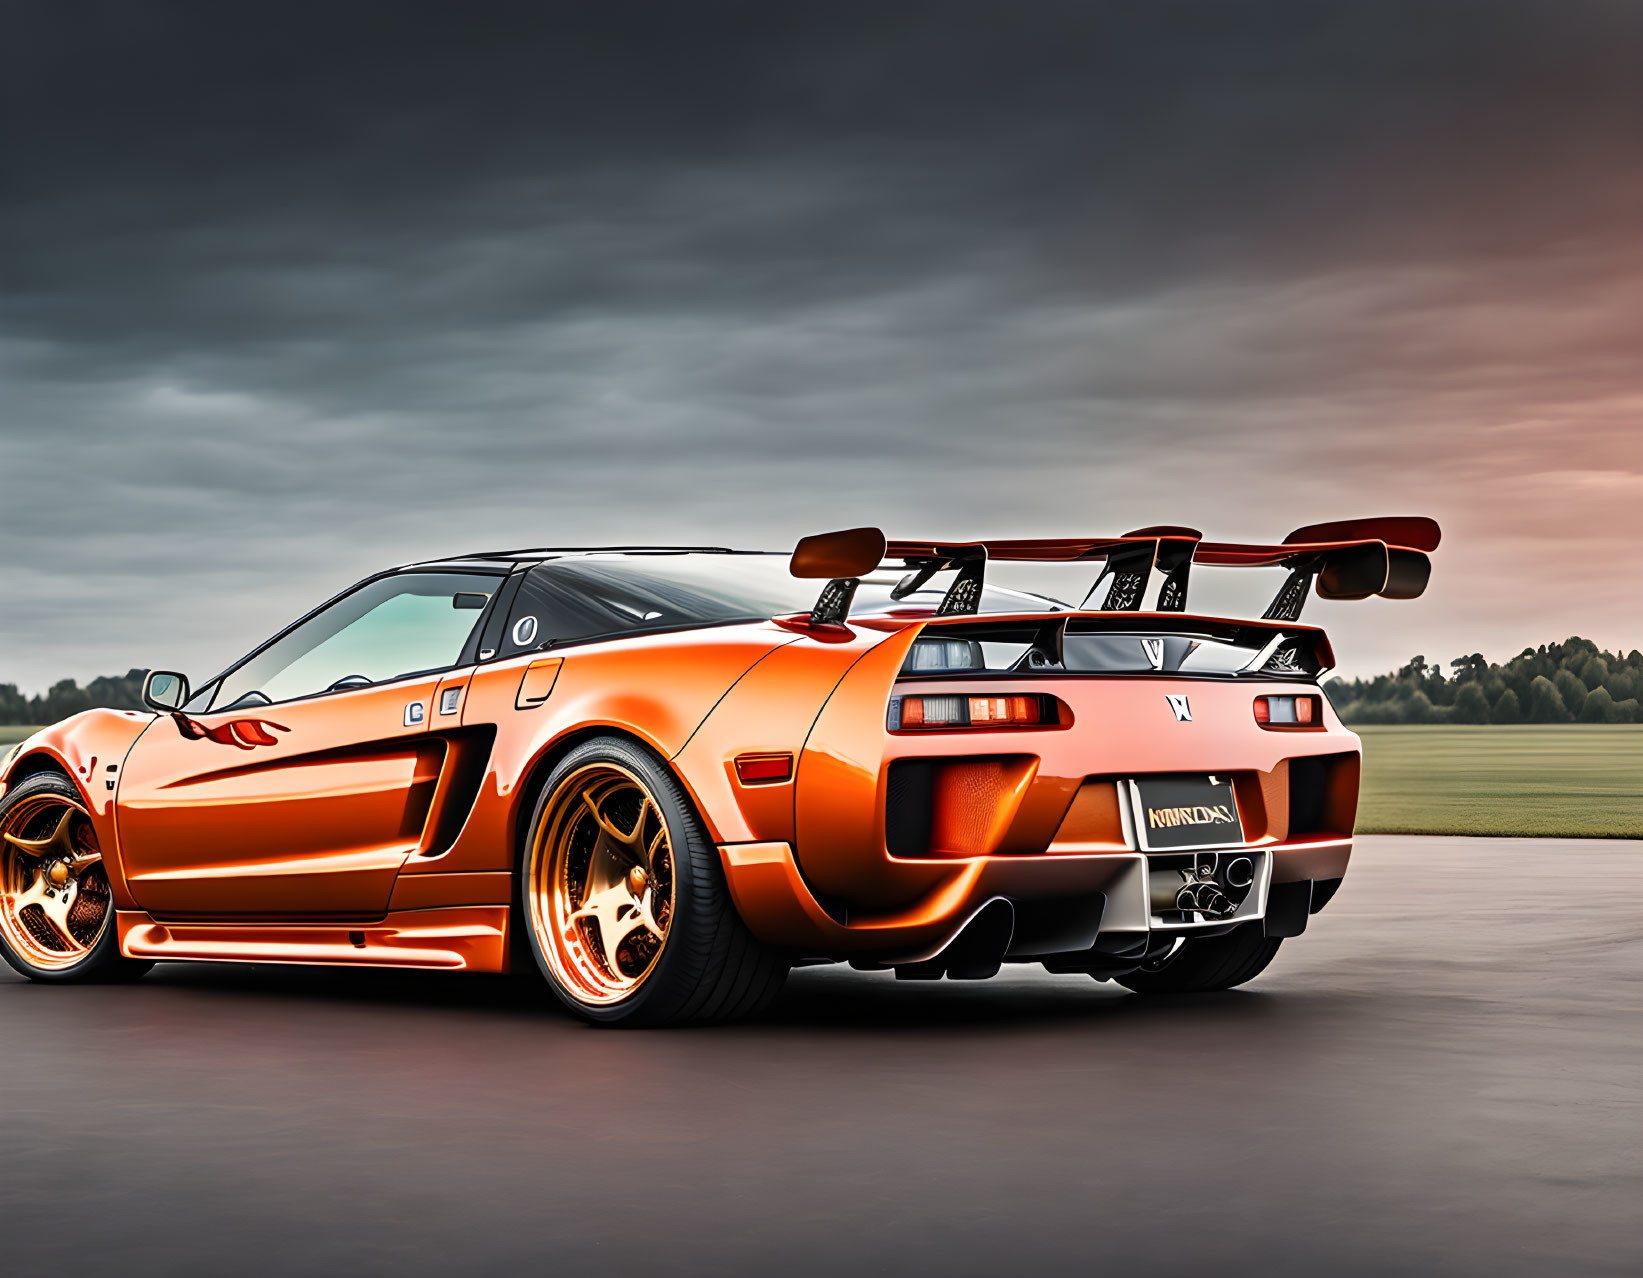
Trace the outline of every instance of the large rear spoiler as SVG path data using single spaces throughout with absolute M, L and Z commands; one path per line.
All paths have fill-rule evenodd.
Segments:
M 938 615 L 976 613 L 988 560 L 1049 563 L 1102 562 L 1102 568 L 1083 605 L 1104 611 L 1139 611 L 1155 572 L 1159 577 L 1155 611 L 1185 611 L 1191 565 L 1289 568 L 1289 576 L 1263 616 L 1268 620 L 1296 621 L 1312 588 L 1327 599 L 1415 598 L 1424 592 L 1441 534 L 1435 520 L 1403 516 L 1340 521 L 1299 527 L 1278 544 L 1207 542 L 1196 529 L 1176 526 L 1150 526 L 1117 537 L 1090 539 L 987 540 L 963 543 L 887 541 L 877 528 L 862 528 L 805 537 L 794 551 L 790 569 L 796 577 L 830 578 L 810 616 L 814 624 L 842 623 L 860 578 L 887 560 L 898 560 L 910 570 L 891 594 L 902 599 L 945 569 L 958 573 L 937 608 Z M 1100 603 L 1091 605 L 1105 583 L 1107 590 Z

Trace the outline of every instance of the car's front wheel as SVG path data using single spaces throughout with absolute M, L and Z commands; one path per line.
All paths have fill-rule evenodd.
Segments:
M 134 979 L 153 965 L 121 956 L 108 878 L 92 822 L 77 788 L 65 776 L 44 772 L 20 782 L 0 799 L 0 955 L 20 974 L 42 983 Z
M 1281 943 L 1281 938 L 1265 936 L 1261 921 L 1243 924 L 1222 935 L 1211 937 L 1193 937 L 1185 939 L 1163 958 L 1113 979 L 1133 991 L 1144 994 L 1168 994 L 1205 992 L 1229 989 L 1253 979 L 1271 962 Z
M 604 1024 L 667 1025 L 736 1019 L 767 1007 L 780 991 L 788 964 L 749 934 L 730 901 L 716 850 L 684 790 L 652 753 L 623 739 L 608 736 L 577 745 L 555 766 L 540 793 L 521 860 L 521 898 L 526 931 L 536 963 L 562 1002 L 586 1019 Z

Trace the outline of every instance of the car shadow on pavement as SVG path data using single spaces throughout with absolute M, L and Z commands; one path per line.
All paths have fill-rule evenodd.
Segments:
M 1240 1020 L 1319 1012 L 1316 995 L 1274 994 L 1257 987 L 1212 994 L 1143 998 L 1112 984 L 1077 977 L 1052 977 L 1029 968 L 980 982 L 904 982 L 887 973 L 862 973 L 840 966 L 795 971 L 776 1006 L 758 1017 L 707 1032 L 741 1034 L 820 1028 L 888 1033 L 911 1030 L 1110 1025 L 1173 1020 L 1189 1013 L 1201 1028 L 1205 1018 Z M 135 990 L 174 991 L 244 1001 L 343 1003 L 379 1009 L 421 1009 L 513 1019 L 542 1019 L 573 1027 L 576 1022 L 534 974 L 514 977 L 452 973 L 243 964 L 180 963 L 159 965 Z

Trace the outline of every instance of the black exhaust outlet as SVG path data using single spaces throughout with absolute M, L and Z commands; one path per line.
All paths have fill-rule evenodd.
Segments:
M 985 904 L 939 955 L 919 963 L 898 965 L 895 970 L 898 979 L 938 979 L 942 976 L 957 980 L 981 980 L 997 975 L 1014 933 L 1015 912 L 1010 900 L 999 898 Z

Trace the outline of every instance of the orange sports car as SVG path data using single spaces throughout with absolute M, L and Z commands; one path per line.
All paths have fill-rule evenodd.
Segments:
M 1395 517 L 1306 526 L 1278 544 L 1215 543 L 1186 527 L 1154 527 L 1104 539 L 889 543 L 876 528 L 810 536 L 789 556 L 700 548 L 543 549 L 475 554 L 384 571 L 332 599 L 197 688 L 172 671 L 147 675 L 144 713 L 94 709 L 32 736 L 0 762 L 0 948 L 16 970 L 39 981 L 131 979 L 159 960 L 209 960 L 540 972 L 570 1009 L 601 1024 L 664 1024 L 732 1019 L 768 1005 L 792 966 L 841 961 L 911 979 L 985 979 L 1009 961 L 1112 980 L 1143 993 L 1225 989 L 1253 978 L 1333 895 L 1348 865 L 1359 779 L 1359 740 L 1338 722 L 1317 681 L 1334 661 L 1325 634 L 1298 621 L 1306 596 L 1412 598 L 1424 590 L 1440 532 L 1427 518 Z M 1260 621 L 1188 613 L 1188 578 L 1198 566 L 1281 566 L 1288 575 Z M 987 582 L 993 561 L 1057 564 L 1094 580 L 1080 607 Z

